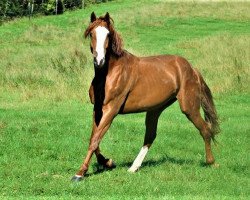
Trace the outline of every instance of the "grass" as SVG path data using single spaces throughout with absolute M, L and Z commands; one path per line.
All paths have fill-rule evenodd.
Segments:
M 214 152 L 219 163 L 220 168 L 208 168 L 203 166 L 204 156 L 202 140 L 194 128 L 180 112 L 176 112 L 178 105 L 173 106 L 163 113 L 159 123 L 159 133 L 154 145 L 139 172 L 135 174 L 130 174 L 126 171 L 139 150 L 143 137 L 143 131 L 144 114 L 131 115 L 118 117 L 103 141 L 101 146 L 106 155 L 111 156 L 117 162 L 117 169 L 99 174 L 92 175 L 96 168 L 93 162 L 90 168 L 90 176 L 79 184 L 71 184 L 70 179 L 78 166 L 87 147 L 91 123 L 90 116 L 91 109 L 89 105 L 83 106 L 81 102 L 44 103 L 38 102 L 20 103 L 20 107 L 6 106 L 1 111 L 1 149 L 5 150 L 1 152 L 1 180 L 0 187 L 2 196 L 22 196 L 27 197 L 32 196 L 39 197 L 60 196 L 65 198 L 74 197 L 85 197 L 96 199 L 104 197 L 129 199 L 133 197 L 144 198 L 156 197 L 195 198 L 199 199 L 214 198 L 246 198 L 249 194 L 247 190 L 249 182 L 249 160 L 247 152 L 248 142 L 247 138 L 249 130 L 247 111 L 249 111 L 249 102 L 245 101 L 246 96 L 241 99 L 234 97 L 227 98 L 227 101 L 220 101 L 218 107 L 222 122 L 222 133 L 218 138 L 221 144 Z M 230 115 L 236 110 L 240 110 L 236 115 Z
M 66 13 L 60 16 L 38 17 L 30 21 L 26 18 L 7 23 L 0 27 L 0 181 L 0 199 L 59 199 L 84 199 L 237 199 L 249 199 L 249 139 L 250 100 L 249 82 L 250 44 L 249 2 L 194 2 L 140 1 L 119 0 L 89 7 L 85 9 Z M 70 178 L 76 172 L 87 150 L 91 129 L 91 115 L 92 107 L 88 99 L 88 88 L 93 75 L 92 59 L 89 50 L 89 41 L 83 39 L 83 33 L 88 23 L 90 14 L 94 9 L 99 16 L 109 11 L 115 22 L 116 29 L 122 34 L 126 49 L 137 55 L 167 54 L 179 54 L 191 61 L 192 65 L 200 70 L 213 92 L 221 123 L 221 133 L 218 137 L 219 147 L 214 147 L 214 153 L 220 168 L 204 167 L 204 147 L 203 142 L 197 131 L 179 110 L 177 103 L 163 113 L 160 119 L 156 141 L 150 150 L 140 171 L 135 174 L 130 174 L 126 171 L 139 151 L 144 137 L 144 113 L 117 117 L 101 144 L 102 152 L 116 161 L 117 169 L 96 174 L 95 158 L 92 159 L 88 178 L 78 184 L 71 183 Z

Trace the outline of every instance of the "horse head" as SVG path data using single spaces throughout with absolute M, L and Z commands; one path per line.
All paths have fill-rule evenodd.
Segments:
M 122 40 L 120 36 L 114 29 L 113 25 L 113 21 L 108 12 L 107 12 L 105 16 L 101 16 L 98 19 L 93 11 L 90 17 L 90 23 L 88 27 L 85 32 L 85 37 L 89 36 L 91 41 L 90 44 L 90 48 L 94 58 L 94 66 L 97 68 L 102 68 L 106 62 L 108 57 L 111 56 L 119 57 L 121 56 L 123 52 L 122 45 Z

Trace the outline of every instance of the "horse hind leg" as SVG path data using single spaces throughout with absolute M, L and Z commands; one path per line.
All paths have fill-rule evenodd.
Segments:
M 199 131 L 203 139 L 205 144 L 206 162 L 208 164 L 213 164 L 215 160 L 214 159 L 211 148 L 211 141 L 212 137 L 210 125 L 201 117 L 200 110 L 201 105 L 200 104 L 200 97 L 198 94 L 197 90 L 191 90 L 193 91 L 189 93 L 186 91 L 183 96 L 183 94 L 178 96 L 177 98 L 179 101 L 180 107 L 182 111 L 187 117 L 194 125 Z M 189 95 L 184 95 L 187 94 Z
M 162 109 L 160 110 L 148 111 L 146 115 L 145 126 L 146 124 L 146 130 L 143 147 L 141 149 L 138 155 L 134 161 L 132 165 L 128 170 L 130 172 L 136 172 L 140 167 L 149 149 L 156 137 L 156 133 L 158 120 L 160 115 L 162 111 Z
M 188 115 L 188 117 L 193 123 L 200 132 L 201 135 L 205 143 L 206 161 L 207 164 L 213 164 L 215 160 L 214 161 L 214 157 L 212 153 L 211 144 L 211 140 L 212 136 L 210 130 L 209 124 L 203 120 L 200 114 L 201 113 L 198 113 L 194 114 Z

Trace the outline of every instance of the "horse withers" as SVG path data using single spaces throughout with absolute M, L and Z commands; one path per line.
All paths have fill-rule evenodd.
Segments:
M 163 110 L 169 106 L 177 100 L 181 110 L 199 131 L 205 143 L 206 161 L 207 164 L 213 164 L 215 160 L 211 150 L 211 141 L 219 131 L 218 119 L 211 92 L 201 75 L 196 69 L 192 68 L 188 61 L 180 56 L 172 55 L 163 55 L 144 57 L 138 57 L 130 53 L 123 49 L 122 39 L 114 28 L 113 21 L 108 13 L 104 16 L 97 18 L 94 12 L 91 15 L 91 21 L 85 32 L 85 37 L 90 37 L 90 48 L 93 55 L 93 59 L 95 75 L 92 81 L 89 91 L 90 100 L 94 104 L 92 133 L 87 154 L 81 167 L 72 180 L 77 181 L 81 180 L 87 172 L 92 155 L 95 153 L 98 163 L 106 168 L 111 168 L 115 167 L 114 162 L 110 159 L 106 159 L 101 153 L 99 145 L 104 135 L 109 128 L 116 115 L 121 114 L 141 112 L 146 112 L 146 129 L 144 143 L 138 155 L 129 169 L 130 172 L 136 172 L 139 168 L 151 145 L 156 137 L 158 119 Z M 205 117 L 201 118 L 200 107 L 202 107 Z

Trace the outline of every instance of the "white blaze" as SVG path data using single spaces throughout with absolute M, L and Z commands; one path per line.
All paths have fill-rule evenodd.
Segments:
M 104 27 L 100 26 L 99 26 L 95 29 L 96 33 L 97 44 L 96 46 L 97 58 L 96 56 L 97 64 L 99 65 L 101 60 L 105 57 L 104 43 L 108 33 L 109 33 L 108 29 Z

